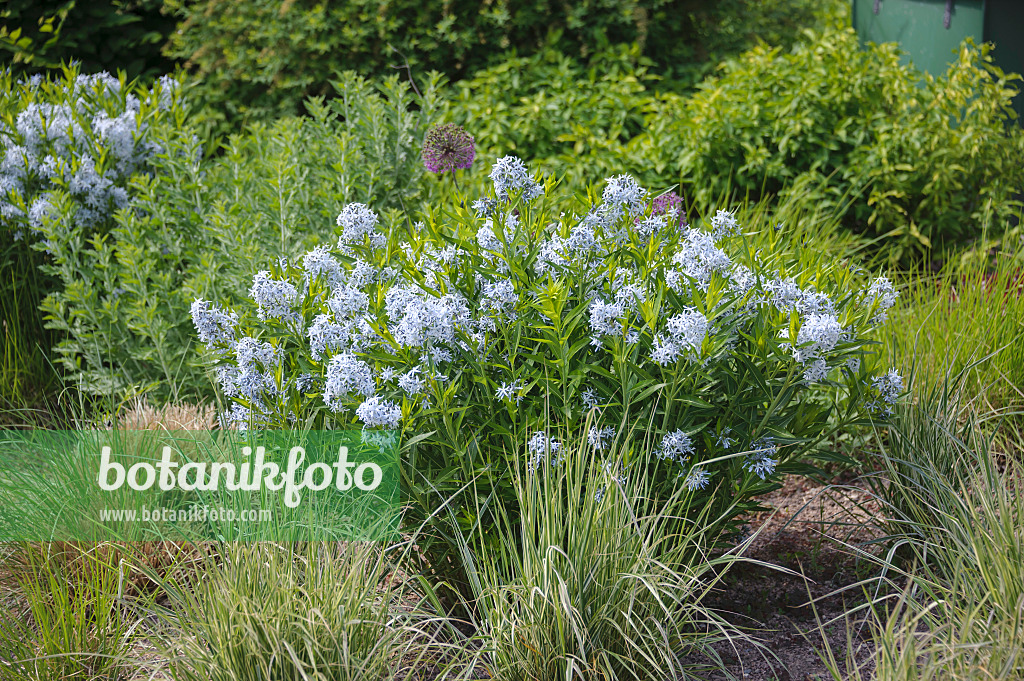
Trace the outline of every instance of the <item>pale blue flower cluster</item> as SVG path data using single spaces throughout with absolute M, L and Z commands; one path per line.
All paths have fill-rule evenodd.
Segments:
M 236 403 L 225 413 L 221 415 L 221 423 L 226 426 L 234 424 L 243 430 L 250 424 L 266 423 L 272 410 L 272 404 L 281 391 L 274 374 L 281 358 L 277 350 L 272 344 L 250 337 L 242 337 L 225 348 L 235 356 L 235 365 L 222 365 L 217 368 L 218 381 L 224 394 L 229 397 L 243 399 L 246 405 Z
M 481 197 L 473 202 L 471 206 L 475 214 L 479 217 L 485 218 L 493 216 L 498 206 L 498 200 L 486 197 Z
M 482 294 L 480 300 L 481 309 L 492 312 L 501 317 L 512 321 L 515 317 L 515 310 L 520 301 L 512 281 L 508 279 L 494 281 L 482 280 Z
M 344 409 L 344 399 L 357 394 L 368 398 L 374 395 L 376 388 L 371 367 L 351 353 L 342 353 L 332 357 L 326 366 L 326 377 L 323 397 L 327 406 L 336 412 Z
M 896 370 L 892 368 L 885 374 L 873 379 L 872 388 L 875 394 L 875 398 L 869 405 L 870 409 L 880 412 L 885 416 L 891 416 L 894 412 L 893 407 L 904 390 L 904 380 Z
M 717 446 L 724 450 L 730 449 L 736 442 L 735 438 L 729 437 L 730 433 L 732 433 L 732 429 L 727 426 L 720 433 L 714 434 Z
M 676 292 L 683 292 L 687 285 L 685 277 L 695 282 L 702 291 L 707 291 L 712 275 L 716 272 L 724 276 L 728 275 L 732 268 L 732 262 L 724 252 L 715 245 L 715 237 L 711 234 L 692 228 L 687 230 L 684 240 L 672 260 L 677 269 L 666 272 L 666 281 Z
M 664 214 L 654 215 L 640 219 L 636 223 L 635 229 L 638 235 L 644 239 L 648 239 L 657 238 L 666 227 L 668 223 L 668 217 Z
M 379 396 L 372 396 L 357 407 L 356 414 L 361 421 L 369 428 L 379 427 L 390 430 L 398 430 L 402 414 L 400 406 Z
M 712 234 L 714 239 L 717 240 L 726 237 L 738 235 L 740 232 L 740 226 L 733 213 L 725 210 L 718 210 L 715 216 L 711 218 Z
M 273 318 L 282 319 L 291 316 L 293 308 L 298 298 L 298 292 L 295 286 L 289 282 L 273 279 L 268 271 L 264 270 L 259 272 L 254 276 L 253 283 L 249 293 L 258 306 L 258 312 L 260 320 L 267 320 Z
M 477 242 L 481 249 L 498 252 L 502 251 L 502 244 L 493 231 L 493 221 L 488 217 L 478 231 L 476 236 Z
M 197 299 L 191 306 L 191 316 L 200 340 L 222 356 L 233 356 L 234 364 L 222 364 L 217 367 L 217 378 L 222 391 L 228 397 L 244 399 L 250 406 L 235 404 L 220 418 L 224 426 L 236 424 L 243 429 L 250 423 L 266 423 L 272 409 L 269 403 L 281 392 L 275 376 L 275 371 L 281 359 L 278 350 L 270 343 L 246 336 L 235 340 L 238 315 L 233 312 L 226 312 L 201 299 Z
M 743 464 L 744 469 L 753 473 L 763 480 L 773 474 L 777 465 L 777 446 L 770 436 L 751 442 L 750 451 Z
M 631 222 L 643 212 L 646 206 L 647 190 L 640 186 L 633 177 L 626 175 L 607 178 L 605 188 L 602 195 L 602 203 L 591 211 L 584 219 L 583 225 L 589 227 L 600 226 L 606 228 L 610 227 L 624 217 L 628 217 Z
M 53 93 L 29 83 L 28 102 L 13 118 L 13 127 L 0 122 L 0 216 L 6 224 L 24 219 L 32 230 L 38 232 L 57 216 L 52 193 L 62 189 L 68 190 L 74 203 L 73 221 L 76 226 L 91 228 L 109 220 L 115 211 L 128 205 L 129 197 L 126 188 L 130 176 L 146 169 L 149 157 L 161 150 L 148 141 L 148 124 L 141 118 L 142 104 L 134 94 L 122 95 L 120 81 L 106 73 L 81 75 L 66 83 L 60 101 L 40 101 Z M 165 77 L 147 93 L 164 108 L 169 108 L 178 85 Z
M 456 331 L 459 327 L 467 328 L 472 325 L 466 300 L 460 294 L 449 294 L 439 297 L 426 292 L 413 285 L 397 285 L 391 287 L 386 294 L 385 307 L 389 319 L 392 323 L 391 330 L 393 337 L 400 345 L 411 348 L 451 345 L 455 343 Z
M 307 331 L 312 357 L 316 360 L 321 360 L 332 352 L 338 351 L 345 347 L 349 338 L 349 329 L 333 321 L 331 316 L 326 314 L 319 314 L 315 319 Z
M 694 454 L 694 447 L 690 436 L 681 430 L 677 430 L 665 435 L 656 451 L 657 455 L 660 459 L 668 459 L 683 464 Z
M 273 345 L 268 342 L 263 342 L 251 337 L 243 337 L 234 344 L 237 366 L 244 371 L 259 365 L 268 368 L 274 364 L 277 358 L 277 352 Z
M 320 280 L 332 289 L 339 287 L 344 281 L 344 276 L 340 264 L 333 256 L 329 248 L 325 246 L 320 246 L 310 251 L 303 256 L 303 268 L 310 283 Z
M 237 373 L 232 376 L 221 376 L 222 386 L 230 377 L 235 386 L 225 387 L 225 393 L 234 392 L 244 397 L 247 401 L 262 404 L 263 397 L 273 397 L 278 391 L 273 370 L 278 360 L 278 353 L 272 344 L 249 337 L 242 337 L 234 346 L 236 359 Z
M 601 450 L 607 448 L 614 439 L 616 434 L 615 429 L 611 427 L 607 427 L 601 428 L 593 425 L 587 434 L 588 442 L 593 449 Z
M 229 344 L 234 341 L 235 333 L 234 328 L 238 321 L 238 315 L 233 312 L 225 312 L 213 306 L 211 302 L 200 299 L 196 299 L 191 306 L 191 316 L 199 338 L 200 342 L 208 345 Z
M 621 335 L 623 328 L 625 310 L 623 304 L 618 302 L 608 303 L 599 300 L 592 303 L 590 309 L 590 322 L 591 328 L 596 335 Z
M 502 401 L 507 402 L 515 400 L 518 405 L 524 397 L 522 392 L 525 386 L 521 381 L 502 382 L 495 393 L 495 398 Z
M 593 229 L 589 226 L 585 225 L 578 225 L 572 229 L 569 237 L 565 243 L 567 248 L 579 257 L 588 254 L 592 251 L 596 250 L 598 242 Z
M 899 293 L 888 278 L 881 276 L 873 281 L 867 292 L 869 300 L 877 304 L 876 313 L 871 322 L 876 325 L 882 325 L 888 318 L 888 310 L 895 306 Z
M 339 248 L 343 249 L 360 242 L 367 237 L 373 248 L 383 248 L 386 244 L 386 236 L 376 230 L 379 219 L 375 212 L 363 203 L 350 203 L 344 207 L 337 217 L 336 222 L 342 230 L 338 243 Z
M 548 436 L 544 431 L 535 431 L 527 443 L 527 450 L 530 456 L 527 462 L 527 470 L 531 472 L 535 471 L 550 455 L 555 455 L 561 450 L 561 443 L 557 440 Z M 552 456 L 550 463 L 556 466 L 559 462 L 559 456 Z
M 827 376 L 828 370 L 827 363 L 823 355 L 833 350 L 842 338 L 843 329 L 835 315 L 831 314 L 817 314 L 811 313 L 804 318 L 797 336 L 797 347 L 792 350 L 794 358 L 807 367 L 804 373 L 805 380 L 809 383 L 821 382 Z
M 499 202 L 507 201 L 514 194 L 519 194 L 523 202 L 531 202 L 544 193 L 544 188 L 532 178 L 522 160 L 514 156 L 505 156 L 496 161 L 489 176 L 494 185 L 496 197 Z
M 399 387 L 411 397 L 418 395 L 423 392 L 426 386 L 422 367 L 415 367 L 410 370 L 399 377 L 398 382 Z
M 695 466 L 688 471 L 683 483 L 686 488 L 692 492 L 705 489 L 710 484 L 710 474 L 703 468 L 699 466 Z
M 687 357 L 693 360 L 697 359 L 703 342 L 707 335 L 709 324 L 707 319 L 699 312 L 692 308 L 688 308 L 668 320 L 666 333 L 658 333 L 655 337 L 653 350 L 650 357 L 657 363 L 663 366 L 673 364 L 683 357 Z

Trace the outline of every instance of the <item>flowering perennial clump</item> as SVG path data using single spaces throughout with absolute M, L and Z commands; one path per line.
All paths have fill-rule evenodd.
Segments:
M 423 435 L 424 460 L 495 480 L 564 455 L 563 442 L 581 442 L 610 455 L 640 432 L 652 440 L 667 487 L 681 485 L 692 494 L 752 495 L 816 442 L 862 418 L 876 416 L 900 396 L 903 382 L 895 372 L 877 375 L 871 330 L 894 300 L 886 280 L 858 283 L 843 263 L 802 264 L 786 255 L 743 247 L 747 236 L 737 215 L 722 209 L 706 221 L 687 225 L 671 198 L 656 206 L 648 191 L 627 175 L 609 178 L 597 205 L 566 205 L 550 211 L 544 187 L 516 157 L 503 157 L 492 167 L 493 192 L 458 210 L 416 225 L 415 230 L 383 232 L 373 209 L 359 203 L 345 206 L 338 217 L 338 247 L 314 249 L 297 263 L 277 262 L 253 281 L 252 304 L 227 311 L 200 300 L 192 308 L 197 332 L 222 367 L 222 389 L 235 403 L 225 420 L 283 427 L 295 422 L 332 427 L 388 428 Z M 635 469 L 626 460 L 609 463 L 619 475 Z
M 9 115 L 0 117 L 0 219 L 5 226 L 25 225 L 15 231 L 15 241 L 30 234 L 42 235 L 45 224 L 60 214 L 54 194 L 66 191 L 75 207 L 72 220 L 76 226 L 91 229 L 109 220 L 115 211 L 128 205 L 127 183 L 132 175 L 146 169 L 148 158 L 162 150 L 149 140 L 147 118 L 152 110 L 168 110 L 177 94 L 177 83 L 166 77 L 160 79 L 144 100 L 127 89 L 124 83 L 106 73 L 90 75 L 71 75 L 63 82 L 35 78 L 19 83 L 23 101 L 7 102 Z

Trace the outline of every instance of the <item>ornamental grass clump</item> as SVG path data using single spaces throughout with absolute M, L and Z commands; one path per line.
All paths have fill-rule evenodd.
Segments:
M 711 554 L 713 520 L 699 514 L 684 526 L 653 495 L 654 478 L 627 475 L 607 461 L 627 454 L 641 460 L 652 460 L 652 448 L 627 446 L 609 451 L 592 449 L 585 439 L 574 438 L 557 451 L 563 464 L 519 465 L 511 503 L 496 499 L 493 512 L 497 519 L 493 528 L 476 527 L 458 545 L 468 570 L 469 600 L 465 605 L 473 633 L 462 660 L 463 679 L 479 676 L 506 681 L 533 679 L 691 679 L 722 665 L 713 643 L 752 642 L 703 602 L 754 538 L 721 556 Z M 450 639 L 459 641 L 464 635 L 449 621 Z M 678 488 L 673 501 L 682 501 L 690 492 Z M 600 494 L 590 493 L 595 480 L 601 482 Z
M 558 202 L 516 157 L 504 157 L 492 167 L 493 190 L 471 204 L 431 211 L 409 229 L 382 233 L 370 207 L 348 204 L 338 217 L 338 243 L 292 261 L 279 260 L 255 277 L 251 303 L 228 310 L 201 299 L 192 307 L 193 320 L 216 365 L 222 391 L 232 402 L 224 420 L 245 427 L 383 428 L 403 431 L 407 439 L 408 492 L 413 511 L 429 518 L 442 499 L 455 508 L 467 528 L 486 519 L 458 496 L 470 480 L 481 493 L 512 499 L 513 462 L 556 458 L 561 437 L 578 437 L 600 451 L 628 431 L 643 432 L 660 454 L 656 488 L 667 498 L 682 484 L 696 492 L 679 512 L 710 506 L 709 517 L 747 511 L 780 473 L 799 470 L 804 455 L 819 454 L 827 437 L 880 414 L 898 394 L 875 381 L 883 373 L 872 338 L 881 310 L 893 301 L 844 261 L 793 254 L 772 229 L 745 231 L 735 214 L 723 210 L 691 226 L 653 209 L 654 196 L 627 175 L 609 178 L 599 196 Z M 622 466 L 640 468 L 626 455 Z

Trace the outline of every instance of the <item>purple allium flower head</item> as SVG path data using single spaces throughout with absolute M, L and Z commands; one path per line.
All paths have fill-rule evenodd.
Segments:
M 473 136 L 467 133 L 461 126 L 451 123 L 446 123 L 435 126 L 429 130 L 425 138 L 422 154 L 425 167 L 430 171 L 438 174 L 459 169 L 469 169 L 475 157 L 475 142 Z
M 680 226 L 686 226 L 682 197 L 673 191 L 657 197 L 652 201 L 652 215 L 667 215 L 670 220 L 677 221 Z

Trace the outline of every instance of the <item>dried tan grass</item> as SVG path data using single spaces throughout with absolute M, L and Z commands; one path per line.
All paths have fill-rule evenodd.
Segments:
M 217 425 L 216 409 L 209 405 L 195 405 L 187 403 L 170 404 L 157 409 L 141 399 L 136 399 L 122 414 L 119 420 L 123 427 L 130 430 L 211 430 Z

